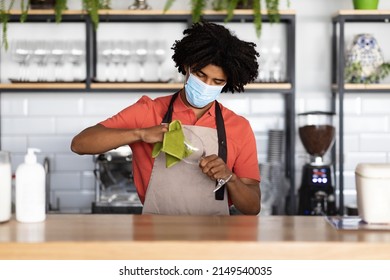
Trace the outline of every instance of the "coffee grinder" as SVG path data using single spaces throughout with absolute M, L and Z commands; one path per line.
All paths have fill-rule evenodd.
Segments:
M 304 147 L 310 156 L 310 162 L 303 166 L 301 185 L 299 191 L 299 206 L 298 213 L 301 215 L 336 215 L 335 194 L 333 183 L 332 168 L 331 163 L 325 163 L 324 156 L 334 142 L 335 134 L 335 128 L 333 125 L 333 117 L 334 113 L 330 112 L 315 111 L 298 114 L 299 128 L 299 135 Z

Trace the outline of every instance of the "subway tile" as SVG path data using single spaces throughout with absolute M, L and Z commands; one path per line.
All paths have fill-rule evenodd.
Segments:
M 388 132 L 389 124 L 389 118 L 386 116 L 362 116 L 360 117 L 345 117 L 344 120 L 344 133 L 356 133 L 364 131 L 365 132 Z
M 45 136 L 30 136 L 28 140 L 28 144 L 30 147 L 34 147 L 39 148 L 42 152 L 47 153 L 64 153 L 71 152 L 70 147 L 72 136 L 63 136 L 51 135 L 47 135 Z
M 316 96 L 321 94 L 313 93 L 313 96 L 305 99 L 305 111 L 303 112 L 318 111 L 324 111 L 326 112 L 331 111 L 331 106 L 330 99 L 328 96 L 324 96 L 321 98 L 319 98 L 313 97 Z M 297 112 L 300 113 L 304 113 L 302 112 Z
M 28 113 L 28 98 L 22 94 L 20 95 L 2 93 L 1 100 L 1 113 L 2 117 L 13 116 L 26 116 Z
M 380 95 L 376 94 L 372 95 L 371 94 L 369 95 L 365 95 L 362 99 L 362 110 L 363 114 L 370 114 L 374 115 L 383 114 L 390 115 L 390 99 L 388 95 Z
M 37 94 L 31 96 L 28 103 L 29 109 L 28 111 L 30 116 L 73 116 L 82 114 L 82 98 L 77 96 L 69 95 L 45 94 Z
M 247 118 L 252 128 L 255 133 L 262 132 L 267 132 L 272 129 L 277 129 L 282 121 L 283 117 L 282 116 L 278 117 L 272 116 L 274 117 L 249 117 Z
M 57 190 L 67 191 L 72 190 L 72 191 L 76 190 L 80 190 L 81 177 L 81 173 L 77 171 L 73 172 L 58 172 L 54 171 L 50 173 L 50 189 L 53 191 L 59 191 Z
M 55 171 L 92 171 L 94 168 L 93 156 L 89 155 L 82 155 L 82 156 L 75 154 L 57 154 L 55 160 Z
M 94 173 L 95 172 L 89 171 L 83 171 L 81 175 L 81 188 L 84 190 L 91 190 L 95 191 L 95 187 L 96 179 Z
M 92 207 L 92 203 L 95 199 L 95 195 L 93 191 L 85 190 L 78 191 L 77 189 L 73 191 L 55 191 L 53 194 L 53 200 L 55 201 L 59 200 L 59 205 L 55 205 L 57 206 L 61 212 L 66 212 L 70 211 L 72 212 L 76 211 L 85 212 L 89 210 L 90 213 Z
M 250 104 L 250 111 L 248 111 L 252 114 L 260 114 L 264 115 L 269 114 L 275 115 L 275 114 L 279 115 L 283 115 L 284 113 L 284 102 L 283 97 L 279 95 L 269 96 L 264 96 L 260 95 L 256 97 L 254 93 L 251 97 L 249 104 Z
M 355 133 L 357 134 L 354 134 L 344 135 L 344 151 L 345 153 L 352 152 L 357 152 L 359 151 L 359 147 L 360 141 L 359 134 Z
M 74 136 L 75 135 L 83 130 L 88 127 L 96 124 L 105 119 L 105 117 L 101 116 L 103 117 L 57 117 L 56 120 L 56 133 L 59 134 L 70 134 Z
M 245 116 L 249 114 L 250 110 L 250 101 L 247 96 L 239 94 L 239 93 L 234 94 L 228 93 L 224 93 L 220 95 L 219 102 L 225 107 L 233 111 L 237 114 Z
M 345 153 L 344 158 L 344 169 L 347 170 L 354 171 L 358 163 L 365 162 L 377 162 L 381 163 L 386 162 L 387 156 L 386 152 L 348 152 L 350 153 Z
M 360 135 L 360 149 L 361 151 L 370 152 L 390 152 L 390 134 L 379 134 L 381 133 L 373 134 L 365 134 L 365 133 Z
M 348 95 L 344 98 L 344 109 L 343 107 L 344 116 L 348 116 L 361 115 L 362 111 L 362 99 L 360 96 Z
M 344 190 L 348 193 L 354 193 L 356 190 L 355 170 L 354 169 L 349 171 L 344 171 Z
M 55 122 L 54 118 L 22 118 L 18 117 L 12 118 L 8 117 L 4 117 L 2 120 L 2 134 L 7 136 L 10 135 L 32 135 L 47 134 L 51 134 L 55 132 Z
M 84 114 L 87 116 L 97 116 L 101 115 L 105 118 L 109 117 L 113 115 L 127 107 L 135 103 L 142 95 L 138 94 L 110 94 L 108 95 L 96 95 L 88 96 L 84 98 Z
M 27 136 L 3 136 L 1 139 L 1 149 L 6 151 L 13 152 L 25 152 L 27 149 Z

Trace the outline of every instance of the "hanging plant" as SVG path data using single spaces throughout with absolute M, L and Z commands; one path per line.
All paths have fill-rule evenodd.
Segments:
M 261 33 L 262 25 L 262 17 L 261 13 L 262 5 L 262 1 L 265 1 L 266 7 L 267 12 L 269 20 L 272 23 L 280 22 L 279 6 L 280 2 L 279 0 L 209 0 L 214 10 L 219 11 L 226 10 L 227 15 L 224 22 L 229 22 L 233 18 L 235 10 L 239 7 L 241 8 L 252 9 L 254 18 L 254 23 L 257 36 L 260 37 Z M 191 7 L 192 21 L 197 22 L 201 20 L 201 17 L 206 6 L 208 1 L 206 0 L 191 0 Z M 172 6 L 175 0 L 166 0 L 164 8 L 164 12 L 168 11 Z M 287 0 L 287 5 L 290 6 L 290 2 L 291 1 Z
M 9 46 L 8 41 L 8 24 L 10 17 L 10 12 L 13 7 L 14 3 L 15 5 L 15 0 L 11 0 L 8 6 L 6 6 L 6 0 L 0 0 L 0 21 L 2 25 L 2 46 L 7 51 Z M 20 3 L 21 14 L 20 18 L 20 22 L 24 22 L 26 20 L 29 7 L 29 0 L 21 0 Z
M 68 9 L 67 6 L 67 0 L 56 0 L 55 3 L 54 9 L 55 11 L 55 19 L 56 23 L 58 23 L 62 21 L 62 17 L 63 11 Z
M 207 0 L 191 0 L 191 9 L 192 21 L 195 22 L 199 22 L 204 9 L 205 9 L 207 2 Z M 164 13 L 170 9 L 175 1 L 176 0 L 167 0 L 164 7 Z
M 111 0 L 82 0 L 83 6 L 83 10 L 87 12 L 90 17 L 94 27 L 95 32 L 96 31 L 98 27 L 99 21 L 99 10 L 102 9 L 111 9 Z

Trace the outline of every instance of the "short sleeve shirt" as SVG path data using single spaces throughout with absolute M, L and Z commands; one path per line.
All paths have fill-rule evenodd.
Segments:
M 239 177 L 244 178 L 248 178 L 260 181 L 260 173 L 258 164 L 256 143 L 254 135 L 249 123 L 245 118 L 236 114 L 221 104 L 221 109 L 226 131 L 227 147 L 227 166 Z M 172 95 L 159 97 L 153 100 L 147 96 L 143 96 L 135 103 L 124 109 L 115 115 L 101 122 L 103 126 L 110 128 L 130 129 L 151 127 L 161 124 L 163 118 L 168 109 Z M 144 202 L 146 192 L 149 182 L 154 162 L 152 155 L 153 144 L 149 144 L 141 141 L 129 145 L 132 150 L 134 182 L 139 196 L 142 203 Z M 201 118 L 197 119 L 192 109 L 187 107 L 179 96 L 174 103 L 172 116 L 172 120 L 180 120 L 183 125 L 194 125 L 212 128 L 216 128 L 215 107 L 215 103 Z

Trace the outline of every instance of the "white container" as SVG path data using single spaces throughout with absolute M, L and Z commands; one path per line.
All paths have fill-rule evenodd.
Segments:
M 11 203 L 12 199 L 11 186 L 11 180 L 12 176 L 11 169 L 10 156 L 8 152 L 4 151 L 0 151 L 0 223 L 10 220 L 11 216 Z
M 355 173 L 358 209 L 360 217 L 367 223 L 390 223 L 390 164 L 386 163 L 359 163 L 355 169 Z
M 16 205 L 16 219 L 20 222 L 39 222 L 44 221 L 46 217 L 45 196 L 45 171 L 43 166 L 37 162 L 37 158 L 34 152 L 39 152 L 39 149 L 29 148 L 26 156 L 25 157 L 25 162 L 18 167 L 16 171 L 15 185 L 16 191 L 15 201 Z

